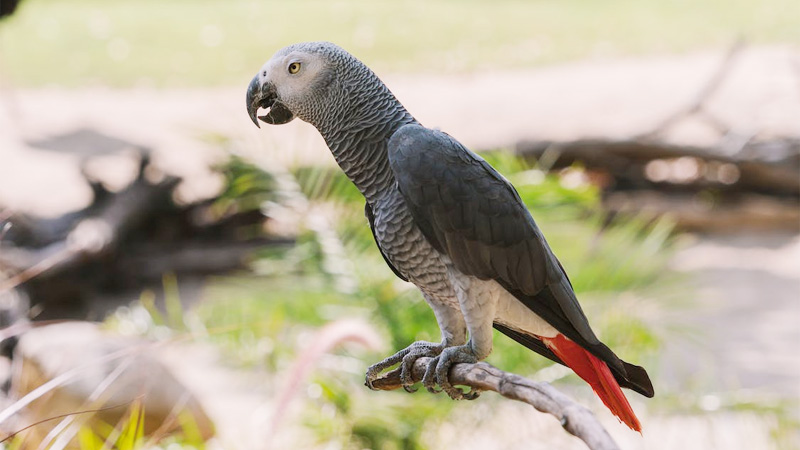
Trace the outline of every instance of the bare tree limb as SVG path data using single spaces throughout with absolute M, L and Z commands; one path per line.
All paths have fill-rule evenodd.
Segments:
M 735 154 L 728 153 L 719 146 L 703 147 L 676 144 L 659 140 L 633 139 L 612 140 L 594 139 L 580 139 L 566 142 L 536 141 L 524 141 L 517 144 L 515 151 L 525 158 L 541 158 L 547 151 L 556 152 L 557 156 L 551 163 L 551 168 L 567 167 L 579 160 L 588 168 L 605 170 L 615 177 L 639 180 L 644 180 L 644 167 L 648 162 L 658 159 L 672 159 L 686 156 L 705 161 L 734 164 L 740 174 L 734 184 L 727 185 L 716 183 L 718 188 L 762 192 L 766 194 L 796 196 L 800 187 L 797 171 L 800 166 L 800 141 L 793 139 L 759 142 L 749 142 Z
M 702 114 L 704 119 L 715 128 L 722 133 L 727 132 L 727 126 L 725 125 L 714 116 L 704 110 L 705 103 L 718 89 L 729 73 L 737 57 L 744 47 L 744 41 L 740 38 L 735 41 L 731 46 L 717 69 L 698 92 L 692 102 L 685 107 L 677 111 L 663 120 L 651 131 L 637 137 L 640 138 L 652 138 L 662 133 L 680 121 L 690 116 L 697 114 Z
M 536 382 L 517 375 L 505 372 L 486 363 L 482 362 L 475 364 L 454 364 L 450 370 L 449 377 L 452 384 L 468 386 L 474 389 L 494 391 L 507 398 L 527 403 L 539 411 L 555 416 L 568 432 L 584 441 L 591 450 L 619 450 L 618 446 L 591 412 L 545 382 Z M 373 382 L 373 388 L 380 390 L 393 390 L 401 388 L 400 369 L 394 369 Z M 412 378 L 415 382 L 420 382 L 431 359 L 426 357 L 417 359 L 413 367 Z

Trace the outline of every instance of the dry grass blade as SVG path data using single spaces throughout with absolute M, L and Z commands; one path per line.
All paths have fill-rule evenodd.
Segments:
M 29 404 L 47 393 L 58 387 L 68 383 L 79 376 L 86 370 L 97 365 L 128 356 L 137 351 L 142 351 L 143 349 L 136 348 L 132 349 L 126 349 L 111 353 L 101 358 L 96 359 L 90 364 L 78 367 L 63 373 L 38 387 L 27 394 L 0 412 L 0 425 L 14 415 L 18 413 Z
M 126 402 L 124 403 L 118 404 L 100 408 L 83 410 L 58 415 L 43 419 L 30 424 L 9 434 L 1 439 L 0 438 L 0 443 L 3 443 L 14 438 L 17 435 L 31 428 L 51 421 L 68 418 L 74 416 L 86 414 L 92 414 L 110 410 L 127 406 L 133 402 Z
M 68 246 L 64 246 L 63 248 L 22 271 L 4 280 L 0 281 L 0 292 L 4 292 L 13 289 L 22 284 L 34 278 L 58 265 L 62 264 L 78 254 L 76 251 Z
M 43 450 L 48 447 L 51 450 L 59 450 L 65 447 L 69 442 L 78 432 L 83 423 L 74 423 L 75 416 L 68 416 L 61 423 L 50 432 L 40 445 L 39 450 Z M 107 392 L 112 383 L 119 378 L 132 362 L 132 357 L 129 356 L 118 364 L 111 373 L 108 374 L 91 394 L 85 403 L 90 407 L 95 407 L 104 403 Z M 136 400 L 142 396 L 132 400 L 132 402 Z

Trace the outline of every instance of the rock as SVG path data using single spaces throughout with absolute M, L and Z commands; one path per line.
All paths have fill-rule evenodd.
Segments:
M 205 440 L 214 435 L 214 426 L 195 397 L 157 358 L 157 343 L 142 339 L 120 336 L 104 329 L 98 324 L 86 322 L 64 322 L 31 329 L 20 337 L 14 357 L 17 368 L 13 376 L 12 395 L 19 399 L 48 383 L 53 384 L 22 411 L 27 425 L 60 415 L 95 409 L 104 409 L 95 413 L 72 415 L 70 420 L 77 424 L 85 424 L 97 431 L 102 423 L 116 425 L 128 417 L 131 405 L 140 400 L 144 410 L 144 435 L 166 435 L 179 432 L 185 419 L 191 417 L 199 434 Z M 26 442 L 40 442 L 63 420 L 51 420 L 32 427 Z M 77 433 L 77 426 L 65 428 L 61 433 Z

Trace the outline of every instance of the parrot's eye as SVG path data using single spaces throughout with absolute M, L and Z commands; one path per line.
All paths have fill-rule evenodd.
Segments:
M 290 74 L 294 74 L 298 73 L 302 65 L 298 62 L 292 62 L 288 67 L 288 71 Z

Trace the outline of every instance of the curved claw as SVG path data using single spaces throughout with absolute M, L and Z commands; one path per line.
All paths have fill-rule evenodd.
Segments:
M 471 387 L 469 391 L 470 392 L 463 393 L 463 399 L 466 400 L 473 400 L 477 399 L 480 395 L 482 391 L 479 389 L 472 387 Z
M 410 347 L 397 352 L 393 355 L 388 357 L 382 361 L 379 362 L 368 367 L 365 377 L 365 385 L 372 390 L 376 390 L 372 382 L 377 379 L 382 371 L 402 361 L 403 358 L 408 354 Z
M 452 365 L 458 363 L 474 363 L 479 361 L 468 344 L 463 346 L 446 348 L 439 357 L 435 370 L 435 377 L 440 387 L 454 400 L 460 400 L 464 399 L 469 400 L 476 399 L 479 395 L 479 391 L 472 389 L 469 392 L 465 393 L 460 389 L 453 386 L 449 380 L 449 371 Z
M 405 385 L 404 383 L 403 388 L 404 390 L 409 393 L 415 393 L 419 390 L 410 385 Z
M 438 363 L 439 357 L 435 357 L 429 362 L 422 380 L 422 385 L 426 388 L 428 392 L 435 394 L 441 393 L 443 389 L 436 389 L 436 379 L 435 375 L 436 371 L 436 367 Z

